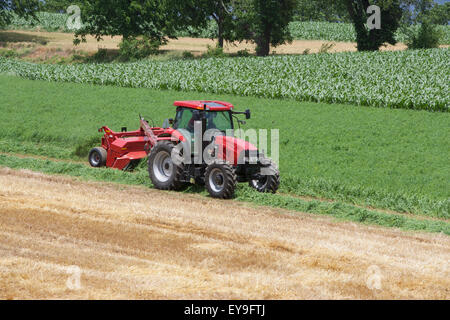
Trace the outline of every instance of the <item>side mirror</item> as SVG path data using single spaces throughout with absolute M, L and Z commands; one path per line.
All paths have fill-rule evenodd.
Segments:
M 251 118 L 251 112 L 248 108 L 245 112 L 246 118 L 247 120 Z

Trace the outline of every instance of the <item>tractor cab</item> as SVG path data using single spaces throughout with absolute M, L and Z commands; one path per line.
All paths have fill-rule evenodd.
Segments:
M 176 117 L 175 120 L 170 121 L 173 125 L 173 129 L 178 130 L 187 130 L 190 134 L 194 134 L 194 126 L 196 121 L 204 121 L 205 125 L 205 130 L 213 129 L 218 130 L 224 134 L 222 135 L 233 135 L 234 126 L 233 117 L 234 114 L 246 114 L 248 120 L 250 117 L 250 111 L 248 110 L 244 113 L 233 112 L 233 105 L 229 103 L 218 101 L 177 101 L 173 104 L 177 107 Z M 241 120 L 237 120 L 241 124 Z
M 234 128 L 231 112 L 229 111 L 210 111 L 196 110 L 189 108 L 178 107 L 177 112 L 173 127 L 173 128 L 177 130 L 182 129 L 189 131 L 192 135 L 194 132 L 194 125 L 196 121 L 202 121 L 202 118 L 205 118 L 206 122 L 206 130 L 211 129 L 216 129 L 226 134 L 231 132 Z

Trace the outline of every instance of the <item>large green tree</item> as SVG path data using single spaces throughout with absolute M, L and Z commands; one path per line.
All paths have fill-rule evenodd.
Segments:
M 0 0 L 0 28 L 4 27 L 10 23 L 12 16 L 12 12 L 20 16 L 31 18 L 35 17 L 35 13 L 39 7 L 39 0 Z
M 409 10 L 405 10 L 402 21 L 403 34 L 406 34 L 406 40 L 405 42 L 410 49 L 438 48 L 442 34 L 440 30 L 436 26 L 436 24 L 448 24 L 449 16 L 445 14 L 445 8 L 450 8 L 448 5 L 440 5 L 431 0 L 404 0 Z M 420 25 L 418 28 L 408 28 L 412 24 Z
M 89 34 L 94 36 L 99 40 L 104 36 L 123 36 L 124 39 L 130 39 L 140 36 L 144 36 L 152 41 L 163 43 L 169 38 L 174 38 L 177 30 L 180 30 L 189 25 L 196 26 L 202 26 L 206 24 L 205 14 L 204 1 L 188 0 L 181 1 L 173 0 L 90 0 L 81 5 L 81 14 L 83 22 L 83 28 L 76 32 L 76 36 L 75 43 L 85 40 L 85 36 Z
M 407 25 L 419 23 L 422 18 L 424 13 L 430 9 L 433 5 L 434 1 L 432 0 L 402 0 L 401 6 L 403 10 L 402 23 Z
M 224 44 L 224 40 L 233 40 L 234 35 L 235 22 L 233 18 L 233 7 L 230 0 L 207 0 L 205 3 L 205 10 L 206 16 L 209 16 L 217 23 L 218 44 L 219 47 L 223 48 Z
M 233 9 L 233 15 L 236 20 L 236 40 L 247 40 L 255 43 L 257 47 L 256 52 L 258 56 L 265 56 L 269 55 L 271 46 L 275 47 L 293 40 L 287 27 L 293 18 L 295 4 L 295 0 L 236 0 L 232 2 Z
M 423 19 L 427 19 L 429 23 L 435 24 L 446 25 L 449 23 L 450 17 L 450 2 L 439 4 L 432 0 L 403 0 L 403 6 L 404 10 L 403 23 L 408 24 L 417 24 L 422 23 Z
M 54 12 L 59 13 L 66 12 L 67 8 L 71 5 L 79 5 L 83 1 L 77 0 L 46 0 L 42 2 L 41 3 L 41 11 L 50 12 Z
M 317 21 L 340 22 L 350 22 L 349 15 L 346 6 L 342 1 L 320 0 L 296 0 L 296 3 L 294 11 L 294 21 Z
M 434 4 L 432 8 L 430 10 L 428 14 L 431 21 L 431 23 L 442 25 L 448 25 L 450 22 L 450 2 L 445 2 L 447 3 L 439 4 Z
M 385 43 L 396 44 L 395 33 L 400 25 L 400 21 L 402 17 L 402 12 L 401 5 L 399 0 L 340 0 L 345 2 L 351 19 L 355 29 L 358 51 L 375 51 L 379 49 L 379 47 Z M 368 13 L 367 10 L 371 5 L 377 5 L 380 9 L 380 19 L 381 27 L 371 29 L 368 25 L 369 18 L 375 13 Z

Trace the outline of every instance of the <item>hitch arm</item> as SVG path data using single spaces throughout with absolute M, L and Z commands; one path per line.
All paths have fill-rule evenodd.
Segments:
M 147 121 L 145 121 L 142 117 L 140 121 L 141 125 L 141 128 L 144 132 L 149 143 L 151 147 L 150 149 L 154 147 L 155 146 L 157 142 L 157 138 L 150 127 Z

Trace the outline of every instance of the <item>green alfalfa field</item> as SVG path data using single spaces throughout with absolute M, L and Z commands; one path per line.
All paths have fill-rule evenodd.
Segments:
M 133 129 L 138 128 L 138 115 L 142 114 L 159 126 L 165 118 L 174 116 L 173 100 L 185 99 L 217 99 L 232 102 L 238 110 L 252 109 L 252 119 L 248 121 L 246 128 L 280 130 L 280 166 L 282 181 L 279 195 L 260 194 L 243 185 L 237 190 L 237 200 L 307 212 L 330 215 L 341 219 L 408 229 L 450 233 L 449 217 L 450 195 L 449 145 L 450 141 L 450 115 L 446 113 L 311 103 L 293 101 L 190 92 L 161 91 L 145 89 L 25 80 L 17 77 L 1 75 L 0 80 L 0 111 L 2 115 L 0 130 L 0 165 L 15 168 L 25 168 L 51 173 L 65 174 L 90 179 L 151 186 L 144 161 L 134 172 L 124 172 L 108 169 L 93 169 L 87 166 L 86 156 L 91 147 L 99 144 L 101 136 L 96 129 L 105 124 L 118 131 L 123 126 Z M 205 192 L 194 187 L 186 192 Z

